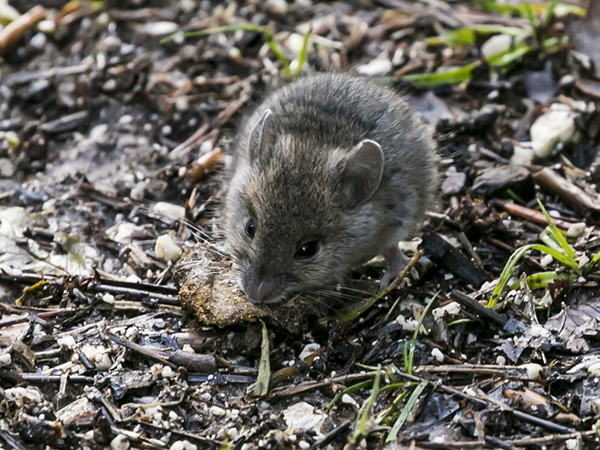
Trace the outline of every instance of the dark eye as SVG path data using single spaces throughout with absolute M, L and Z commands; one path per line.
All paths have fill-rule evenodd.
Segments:
M 312 258 L 317 253 L 318 249 L 318 241 L 311 241 L 306 243 L 299 247 L 295 255 L 296 258 L 301 259 L 305 259 Z
M 256 229 L 256 226 L 254 221 L 251 217 L 247 222 L 245 227 L 245 231 L 248 236 L 252 239 L 254 237 Z

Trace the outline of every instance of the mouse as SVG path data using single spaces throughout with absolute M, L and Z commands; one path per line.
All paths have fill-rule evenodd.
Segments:
M 222 215 L 225 243 L 239 277 L 241 288 L 253 304 L 275 304 L 287 301 L 295 295 L 340 284 L 357 267 L 378 255 L 383 255 L 387 268 L 380 285 L 387 286 L 400 272 L 408 261 L 397 245 L 401 241 L 414 237 L 435 201 L 438 184 L 438 157 L 432 134 L 398 93 L 359 75 L 327 73 L 307 76 L 275 90 L 258 106 L 240 128 L 227 171 Z

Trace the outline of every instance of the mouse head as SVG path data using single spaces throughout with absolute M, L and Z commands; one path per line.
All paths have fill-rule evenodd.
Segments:
M 252 129 L 241 153 L 229 186 L 224 210 L 226 242 L 239 269 L 242 287 L 251 301 L 257 303 L 278 303 L 301 291 L 310 291 L 342 280 L 349 270 L 364 258 L 364 253 L 371 251 L 369 231 L 375 228 L 368 201 L 378 189 L 382 178 L 384 161 L 381 147 L 373 140 L 363 140 L 346 148 L 315 148 L 315 144 L 279 128 L 277 118 L 267 109 Z

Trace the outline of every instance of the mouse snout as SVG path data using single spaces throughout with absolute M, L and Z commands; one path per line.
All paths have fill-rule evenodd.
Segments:
M 250 268 L 244 275 L 242 280 L 243 290 L 252 303 L 259 304 L 263 304 L 276 303 L 280 301 L 282 296 L 282 285 L 276 278 L 258 275 L 254 269 Z

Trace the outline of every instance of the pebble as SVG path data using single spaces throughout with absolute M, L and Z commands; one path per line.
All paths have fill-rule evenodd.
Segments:
M 34 48 L 39 50 L 43 49 L 47 42 L 47 39 L 44 33 L 37 33 L 32 37 L 30 41 L 30 45 Z
M 169 449 L 170 450 L 197 450 L 197 445 L 193 444 L 186 440 L 181 440 L 183 441 L 177 441 L 173 443 Z
M 554 153 L 558 144 L 574 139 L 576 132 L 574 113 L 568 105 L 555 103 L 551 105 L 547 112 L 537 118 L 530 128 L 530 134 L 532 146 L 537 157 L 546 157 Z
M 211 414 L 212 414 L 219 417 L 223 416 L 227 413 L 226 412 L 224 409 L 217 406 L 211 406 L 210 410 Z
M 567 237 L 572 238 L 577 238 L 581 236 L 585 230 L 586 228 L 586 224 L 582 222 L 578 222 L 580 223 L 575 223 L 571 225 L 567 231 Z
M 373 60 L 368 63 L 358 67 L 357 71 L 361 74 L 369 76 L 383 76 L 389 74 L 393 69 L 392 63 L 389 59 L 385 58 L 378 58 Z
M 299 359 L 304 360 L 315 352 L 319 350 L 321 348 L 320 344 L 316 343 L 309 343 L 303 348 L 298 357 Z
M 486 42 L 484 42 L 481 48 L 481 52 L 484 57 L 487 58 L 500 52 L 508 50 L 512 46 L 513 38 L 509 35 L 503 34 L 499 34 L 489 38 Z
M 144 31 L 149 34 L 153 36 L 162 36 L 172 34 L 178 31 L 179 26 L 176 22 L 162 21 L 158 21 L 144 24 Z
M 354 406 L 358 406 L 358 404 L 354 398 L 348 394 L 343 394 L 341 400 L 342 403 Z
M 116 80 L 112 79 L 110 79 L 103 83 L 102 88 L 105 91 L 113 91 L 116 89 L 117 85 Z
M 435 358 L 437 362 L 442 363 L 444 360 L 444 356 L 442 352 L 437 348 L 434 348 L 431 353 L 434 358 Z
M 593 376 L 596 377 L 600 377 L 600 362 L 592 364 L 588 368 L 588 373 Z
M 546 267 L 552 263 L 554 259 L 553 258 L 550 254 L 547 254 L 541 259 L 540 264 L 544 267 Z
M 158 237 L 155 244 L 155 253 L 158 258 L 168 261 L 175 261 L 181 256 L 182 250 L 168 234 L 165 234 Z
M 11 354 L 9 353 L 2 353 L 4 354 L 0 354 L 0 367 L 2 366 L 6 366 L 10 365 L 12 361 Z
M 543 372 L 543 368 L 541 365 L 533 363 L 530 363 L 519 366 L 519 367 L 526 370 L 528 378 L 532 379 L 533 380 L 539 379 L 542 372 Z
M 118 450 L 127 450 L 130 448 L 130 444 L 128 439 L 125 435 L 121 434 L 119 434 L 111 441 L 110 445 L 111 449 Z
M 127 125 L 132 123 L 133 121 L 133 117 L 127 113 L 119 118 L 119 123 L 123 125 Z
M 0 177 L 5 178 L 12 178 L 15 172 L 15 167 L 13 163 L 7 158 L 0 158 Z

